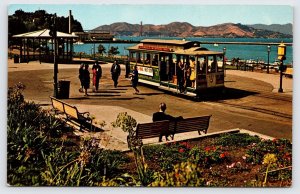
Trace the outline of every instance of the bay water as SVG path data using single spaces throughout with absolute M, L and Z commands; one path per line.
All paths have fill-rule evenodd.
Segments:
M 261 43 L 259 42 L 268 43 L 292 43 L 293 39 L 257 38 L 206 38 L 192 37 L 188 37 L 184 40 L 191 41 L 210 42 L 211 44 L 201 44 L 201 46 L 213 51 L 223 52 L 223 49 L 226 48 L 226 56 L 228 60 L 235 58 L 239 58 L 245 60 L 263 61 L 267 64 L 268 56 L 267 45 L 254 45 L 232 44 L 213 44 L 215 42 L 246 42 Z M 83 52 L 89 54 L 93 54 L 95 47 L 96 53 L 98 49 L 99 43 L 88 43 L 84 44 L 74 44 L 74 52 Z M 134 45 L 137 43 L 100 43 L 105 47 L 107 52 L 111 46 L 118 47 L 119 55 L 124 55 L 124 56 L 129 54 L 126 48 Z M 177 37 L 138 37 L 123 36 L 114 38 L 121 40 L 126 40 L 139 41 L 143 39 L 175 39 L 179 40 L 183 38 Z M 287 46 L 286 55 L 286 60 L 284 61 L 284 65 L 293 63 L 293 46 Z M 274 63 L 277 59 L 277 51 L 278 47 L 274 45 L 270 45 L 271 47 L 270 55 L 269 56 L 270 64 Z

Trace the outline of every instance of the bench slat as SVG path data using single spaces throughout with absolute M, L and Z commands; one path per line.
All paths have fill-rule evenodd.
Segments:
M 66 114 L 66 118 L 64 118 L 68 121 L 74 121 L 80 125 L 80 129 L 81 131 L 82 127 L 90 128 L 92 130 L 93 125 L 92 124 L 92 119 L 88 117 L 86 117 L 83 115 L 87 113 L 90 114 L 88 112 L 84 113 L 79 113 L 77 108 L 76 107 L 61 101 L 53 97 L 49 97 L 51 98 L 53 108 L 62 112 Z
M 76 119 L 79 119 L 78 115 L 78 111 L 76 107 L 71 106 L 67 104 L 64 104 L 65 113 L 70 116 Z
M 204 131 L 206 133 L 209 126 L 209 123 L 211 115 L 207 116 L 205 116 L 190 118 L 174 121 L 160 121 L 151 123 L 147 123 L 139 124 L 138 125 L 136 129 L 136 136 L 142 139 L 146 139 L 148 138 L 159 137 L 161 133 L 162 134 L 172 134 L 183 133 L 187 132 L 196 131 L 200 134 L 200 131 Z
M 143 139 L 148 138 L 157 137 L 161 134 L 159 133 L 164 133 L 168 131 L 169 129 L 169 125 L 170 121 L 160 121 L 152 123 L 138 124 L 136 131 L 137 138 L 138 137 Z
M 51 98 L 51 100 L 53 108 L 61 112 L 64 112 L 64 106 L 62 102 L 53 98 Z

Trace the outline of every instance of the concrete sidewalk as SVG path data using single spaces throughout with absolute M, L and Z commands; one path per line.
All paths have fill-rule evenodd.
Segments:
M 152 122 L 152 113 L 144 114 L 130 109 L 130 106 L 122 107 L 122 104 L 115 105 L 112 103 L 108 105 L 102 105 L 100 100 L 98 104 L 86 104 L 91 101 L 98 99 L 93 97 L 82 100 L 79 99 L 81 94 L 77 94 L 78 101 L 74 101 L 70 104 L 77 106 L 80 112 L 89 112 L 96 118 L 96 122 L 105 121 L 106 125 L 103 132 L 80 132 L 76 130 L 76 134 L 82 137 L 93 137 L 97 139 L 101 142 L 101 147 L 108 149 L 127 150 L 127 133 L 123 132 L 120 128 L 113 128 L 110 123 L 116 120 L 118 114 L 122 112 L 126 112 L 138 121 L 136 123 L 143 123 Z M 273 87 L 273 91 L 277 93 L 279 86 L 279 75 L 245 71 L 233 70 L 227 70 L 226 74 L 259 80 L 271 84 Z M 19 64 L 15 64 L 9 59 L 8 66 L 8 72 L 26 71 L 39 70 L 53 70 L 53 64 L 33 62 Z M 292 95 L 293 91 L 293 79 L 283 77 L 283 87 L 284 93 L 282 94 Z M 189 139 L 199 137 L 198 132 L 192 132 L 175 135 L 175 140 Z M 126 94 L 124 90 L 120 90 L 120 93 L 115 93 L 123 97 L 116 96 L 121 100 L 136 99 L 132 97 L 130 85 L 120 89 L 128 88 L 129 89 Z M 76 69 L 76 74 L 79 65 L 71 64 L 66 65 L 64 64 L 60 64 L 58 69 Z M 43 101 L 38 101 L 34 99 L 37 103 L 42 104 L 49 105 L 50 101 L 45 101 L 48 99 L 44 97 Z M 146 143 L 158 143 L 158 137 L 144 141 Z M 110 68 L 111 64 L 102 64 L 103 70 Z M 110 80 L 103 80 L 102 82 L 103 86 L 110 84 Z M 107 87 L 102 89 L 111 91 L 110 87 L 113 87 L 109 85 Z M 105 92 L 105 98 L 113 98 L 114 95 L 108 96 L 107 97 Z M 74 87 L 74 92 L 78 93 L 78 89 Z M 224 126 L 220 126 L 220 130 L 224 129 Z M 144 96 L 138 96 L 139 98 L 144 99 Z M 209 129 L 208 133 L 214 132 Z M 153 105 L 156 107 L 157 104 Z M 235 126 L 231 128 L 237 127 Z
M 135 119 L 136 119 L 137 123 L 147 123 L 152 122 L 152 117 L 132 110 L 117 106 L 105 106 L 93 105 L 77 104 L 73 104 L 78 108 L 79 112 L 83 112 L 88 111 L 91 115 L 95 117 L 95 121 L 98 122 L 105 121 L 106 125 L 103 129 L 105 134 L 104 136 L 101 132 L 90 133 L 97 139 L 103 139 L 109 141 L 109 142 L 100 143 L 103 148 L 110 149 L 115 149 L 119 150 L 124 151 L 128 150 L 127 143 L 127 137 L 128 133 L 121 130 L 121 128 L 113 128 L 111 123 L 116 120 L 118 114 L 122 112 L 126 112 Z M 183 133 L 175 135 L 174 141 L 184 140 L 199 137 L 198 131 Z M 146 144 L 153 144 L 158 143 L 158 137 L 154 138 L 150 138 L 143 141 Z M 83 135 L 88 132 L 81 133 L 77 131 L 77 135 Z
M 278 93 L 279 86 L 280 80 L 280 75 L 278 74 L 271 74 L 255 72 L 248 71 L 234 70 L 226 70 L 226 74 L 250 78 L 258 80 L 271 84 L 273 87 L 273 92 Z M 284 76 L 283 75 L 282 84 L 283 93 L 285 94 L 292 95 L 293 93 L 293 80 L 292 78 L 288 78 Z

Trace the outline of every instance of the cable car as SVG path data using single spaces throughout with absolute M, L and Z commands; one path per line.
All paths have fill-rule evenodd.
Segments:
M 157 87 L 161 89 L 183 94 L 190 96 L 198 96 L 210 89 L 224 89 L 225 65 L 224 53 L 222 52 L 211 51 L 205 48 L 201 47 L 199 43 L 194 41 L 176 40 L 150 39 L 144 39 L 138 44 L 127 48 L 129 55 L 130 66 L 131 71 L 136 64 L 139 74 L 139 82 Z

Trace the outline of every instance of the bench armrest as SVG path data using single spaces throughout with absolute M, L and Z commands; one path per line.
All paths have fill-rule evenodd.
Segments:
M 94 119 L 90 118 L 90 113 L 88 112 L 81 112 L 83 113 L 78 112 L 79 114 L 83 116 L 92 120 Z

